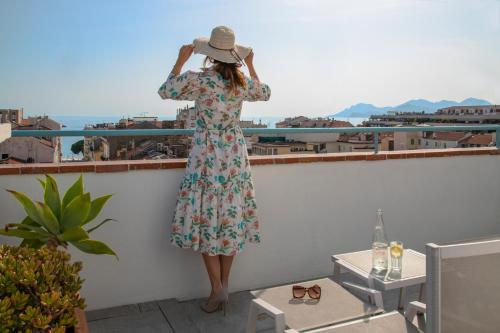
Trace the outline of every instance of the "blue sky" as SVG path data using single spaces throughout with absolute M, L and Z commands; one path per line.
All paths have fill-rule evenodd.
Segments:
M 173 65 L 180 45 L 191 42 L 195 37 L 208 36 L 215 25 L 227 25 L 234 29 L 240 44 L 252 46 L 255 52 L 255 64 L 260 77 L 272 87 L 272 97 L 268 103 L 249 103 L 244 106 L 243 115 L 276 116 L 332 114 L 360 101 L 380 106 L 395 105 L 414 98 L 462 100 L 471 96 L 500 104 L 500 0 L 380 0 L 376 1 L 294 0 L 215 1 L 33 0 L 0 0 L 0 107 L 24 107 L 29 114 L 80 115 L 136 115 L 144 112 L 155 115 L 172 115 L 183 102 L 161 101 L 156 92 Z M 184 69 L 196 69 L 201 66 L 202 56 L 194 55 Z

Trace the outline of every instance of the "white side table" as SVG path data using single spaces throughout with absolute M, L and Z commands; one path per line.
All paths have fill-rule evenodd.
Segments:
M 360 278 L 371 288 L 381 291 L 385 291 L 400 288 L 398 307 L 400 310 L 404 308 L 404 303 L 406 300 L 406 288 L 415 285 L 420 285 L 419 301 L 423 301 L 425 292 L 426 270 L 426 260 L 425 255 L 411 249 L 405 249 L 403 256 L 403 265 L 401 275 L 397 277 L 391 274 L 390 267 L 388 271 L 375 274 L 372 271 L 372 250 L 367 250 L 336 255 L 332 255 L 332 260 L 334 264 L 334 279 L 339 280 L 341 271 L 343 269 Z

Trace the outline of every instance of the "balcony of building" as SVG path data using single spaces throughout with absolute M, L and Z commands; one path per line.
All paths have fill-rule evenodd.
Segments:
M 403 241 L 406 247 L 422 252 L 427 242 L 439 243 L 500 233 L 500 152 L 496 147 L 482 148 L 329 154 L 250 156 L 263 242 L 257 246 L 250 244 L 236 259 L 232 271 L 229 316 L 202 313 L 197 306 L 210 290 L 200 254 L 170 246 L 169 228 L 175 205 L 179 185 L 184 172 L 186 160 L 119 161 L 48 164 L 0 165 L 0 189 L 13 188 L 39 199 L 42 192 L 35 178 L 48 172 L 58 180 L 62 189 L 68 186 L 83 172 L 87 192 L 96 196 L 113 193 L 113 197 L 100 215 L 116 219 L 117 223 L 106 225 L 93 236 L 111 245 L 118 254 L 119 260 L 109 256 L 90 256 L 71 250 L 72 258 L 84 262 L 83 277 L 85 281 L 82 293 L 88 303 L 87 316 L 91 332 L 244 332 L 250 296 L 248 290 L 332 275 L 330 255 L 369 248 L 377 208 L 383 208 L 388 237 Z M 0 221 L 20 221 L 24 216 L 23 209 L 4 191 L 0 191 Z M 269 332 L 273 323 L 263 317 L 258 329 Z M 395 308 L 396 295 L 387 294 L 387 306 Z M 0 237 L 0 243 L 18 244 L 15 240 Z

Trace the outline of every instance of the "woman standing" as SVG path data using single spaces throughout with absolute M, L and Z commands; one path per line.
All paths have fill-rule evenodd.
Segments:
M 202 254 L 212 288 L 207 301 L 200 307 L 207 312 L 214 312 L 220 309 L 226 309 L 228 298 L 228 284 L 230 271 L 234 256 L 242 250 L 246 241 L 260 243 L 259 226 L 255 196 L 245 141 L 239 122 L 243 101 L 267 101 L 270 96 L 270 89 L 266 84 L 260 83 L 253 65 L 253 54 L 252 49 L 235 44 L 235 36 L 230 28 L 221 26 L 213 29 L 210 39 L 202 38 L 195 39 L 193 44 L 181 46 L 177 60 L 167 80 L 159 89 L 159 95 L 164 99 L 186 100 L 195 101 L 196 119 L 196 126 L 185 174 L 181 184 L 171 228 L 171 242 L 178 247 L 199 250 Z M 180 75 L 181 69 L 193 52 L 207 55 L 202 72 L 187 71 Z M 244 76 L 239 68 L 243 65 L 243 58 L 249 70 L 250 78 Z M 209 68 L 205 67 L 208 61 L 212 64 Z

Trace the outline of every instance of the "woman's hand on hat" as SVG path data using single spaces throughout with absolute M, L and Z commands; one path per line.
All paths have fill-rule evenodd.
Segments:
M 253 58 L 254 56 L 253 49 L 244 59 L 245 62 L 249 71 L 250 77 L 255 80 L 258 81 L 259 81 L 259 79 L 255 69 L 253 65 Z
M 184 45 L 180 48 L 178 57 L 177 62 L 181 64 L 184 64 L 189 59 L 192 54 L 194 49 L 194 45 L 192 44 L 186 44 L 188 45 Z
M 188 45 L 184 45 L 180 48 L 177 60 L 171 72 L 174 76 L 175 76 L 179 75 L 181 71 L 183 66 L 187 61 L 190 57 L 193 52 L 194 48 L 194 44 L 186 44 Z
M 254 54 L 252 49 L 249 54 L 244 58 L 245 63 L 247 66 L 251 66 L 253 64 L 253 60 Z

